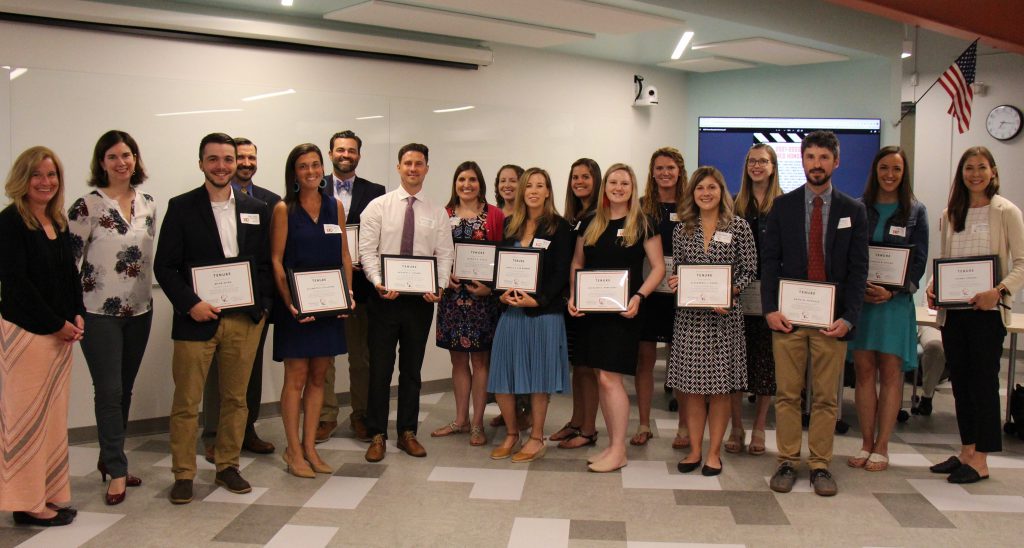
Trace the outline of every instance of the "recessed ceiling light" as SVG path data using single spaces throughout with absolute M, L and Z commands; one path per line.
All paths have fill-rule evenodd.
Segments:
M 180 112 L 160 113 L 155 115 L 158 117 L 163 117 L 187 115 L 219 113 L 238 112 L 244 111 L 242 109 L 213 109 L 209 110 L 185 111 Z
M 680 59 L 684 51 L 694 36 L 694 32 L 690 31 L 684 32 L 671 56 L 671 59 L 676 60 Z
M 274 97 L 285 95 L 289 95 L 297 92 L 293 89 L 289 89 L 281 91 L 262 94 L 243 98 L 242 101 L 254 101 Z
M 368 115 L 370 116 L 365 116 L 354 118 L 357 120 L 364 120 L 379 119 L 385 117 L 382 115 Z
M 462 111 L 473 109 L 476 107 L 469 105 L 471 106 L 466 106 L 450 108 L 446 109 L 438 109 L 432 111 L 435 113 L 446 113 Z

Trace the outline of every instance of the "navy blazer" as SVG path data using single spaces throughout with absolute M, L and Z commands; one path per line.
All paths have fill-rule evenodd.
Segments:
M 172 340 L 206 341 L 213 337 L 220 321 L 195 322 L 188 313 L 201 299 L 193 291 L 190 278 L 190 267 L 197 263 L 224 260 L 224 256 L 206 185 L 170 199 L 162 224 L 154 261 L 154 274 L 173 307 Z M 266 203 L 234 190 L 239 257 L 251 257 L 256 267 L 254 288 L 260 308 L 250 314 L 254 323 L 259 321 L 263 313 L 270 310 L 273 300 L 273 285 L 269 256 L 269 213 Z M 241 213 L 259 214 L 259 225 L 241 223 Z
M 351 204 L 346 211 L 346 224 L 359 224 L 361 214 L 367 205 L 373 200 L 385 194 L 386 190 L 383 185 L 377 184 L 357 176 L 353 183 Z M 369 296 L 376 291 L 371 283 L 367 280 L 362 270 L 353 270 L 353 292 L 356 303 L 366 303 Z M 324 178 L 325 186 L 325 192 L 330 196 L 334 196 L 333 177 L 329 172 Z
M 264 202 L 267 206 L 267 211 L 272 213 L 275 205 L 281 200 L 281 197 L 275 193 L 262 187 L 257 186 L 254 184 L 250 184 L 250 189 L 252 197 Z
M 852 338 L 863 303 L 868 269 L 868 237 L 865 206 L 859 201 L 833 188 L 825 239 L 825 259 L 826 281 L 838 284 L 837 299 L 837 315 L 850 323 L 853 328 L 844 340 Z M 767 218 L 767 226 L 761 246 L 762 306 L 765 315 L 778 310 L 778 294 L 779 278 L 807 279 L 806 206 L 804 199 L 804 184 L 798 188 L 776 199 Z M 852 225 L 848 228 L 838 229 L 838 223 L 847 217 Z

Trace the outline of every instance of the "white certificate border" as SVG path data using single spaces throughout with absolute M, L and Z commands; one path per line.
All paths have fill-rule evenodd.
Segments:
M 537 261 L 536 270 L 532 288 L 521 287 L 514 289 L 519 289 L 527 293 L 533 294 L 537 292 L 540 284 L 540 272 L 542 261 L 542 256 L 543 250 L 535 248 L 496 248 L 495 268 L 493 281 L 495 290 L 506 290 L 514 288 L 499 285 L 498 281 L 501 268 L 501 261 L 504 255 L 530 255 L 535 256 Z
M 584 308 L 576 307 L 578 312 L 605 313 L 619 313 L 628 310 L 630 275 L 629 269 L 595 269 L 591 270 L 585 269 L 580 269 L 576 271 L 576 276 L 574 288 L 574 304 L 579 304 L 579 299 L 580 277 L 588 275 L 606 275 L 610 274 L 615 275 L 626 274 L 622 300 L 625 307 L 621 309 L 613 308 Z
M 941 272 L 942 268 L 948 265 L 957 266 L 968 264 L 988 264 L 990 267 L 990 277 L 994 282 L 996 275 L 996 264 L 997 256 L 968 257 L 962 259 L 954 258 L 936 259 L 934 264 L 935 300 L 936 307 L 961 307 L 969 305 L 969 300 L 975 296 L 971 295 L 963 299 L 948 299 L 944 300 L 940 299 Z
M 359 224 L 351 224 L 353 225 L 346 224 L 346 239 L 348 236 L 348 232 L 354 230 L 355 236 L 355 248 L 353 251 L 352 246 L 349 246 L 350 257 L 353 265 L 361 265 L 359 247 Z
M 299 305 L 297 308 L 300 314 L 305 315 L 311 315 L 326 311 L 346 311 L 351 309 L 351 304 L 343 274 L 340 268 L 334 268 L 332 269 L 308 270 L 291 271 L 292 283 L 293 300 L 299 300 Z M 298 277 L 309 275 L 337 275 L 338 285 L 341 287 L 343 299 L 345 306 L 341 308 L 337 308 L 330 306 L 307 308 L 303 305 L 302 298 L 302 294 L 298 289 Z
M 681 274 L 684 269 L 691 270 L 703 269 L 718 270 L 727 270 L 729 277 L 729 281 L 727 293 L 727 301 L 725 304 L 719 303 L 711 303 L 702 305 L 686 304 L 681 302 L 682 294 L 677 284 L 676 297 L 676 308 L 706 308 L 710 309 L 717 308 L 731 308 L 732 304 L 732 265 L 712 264 L 681 264 L 676 266 L 676 276 L 681 279 Z
M 389 291 L 395 291 L 401 294 L 414 294 L 419 295 L 427 293 L 437 293 L 438 289 L 437 284 L 436 257 L 420 257 L 395 255 L 393 256 L 382 256 L 382 275 L 385 289 Z M 387 285 L 388 279 L 387 273 L 388 267 L 388 263 L 393 261 L 406 262 L 429 262 L 433 289 L 430 291 L 392 289 Z
M 239 268 L 244 266 L 249 282 L 249 302 L 222 306 L 217 307 L 221 309 L 229 309 L 251 307 L 256 306 L 253 283 L 252 269 L 250 261 L 237 261 L 239 262 L 224 263 L 191 267 L 192 284 L 192 288 L 198 298 L 198 292 L 196 274 L 198 271 L 209 270 L 215 270 Z
M 871 244 L 869 247 L 868 264 L 869 268 L 868 279 L 869 282 L 884 286 L 900 288 L 905 286 L 909 263 L 911 257 L 914 250 L 912 247 L 895 246 L 880 244 Z M 870 270 L 871 260 L 871 254 L 873 249 L 881 249 L 898 252 L 904 252 L 901 271 L 903 277 L 897 282 L 885 281 L 872 279 Z
M 489 285 L 495 283 L 496 279 L 496 274 L 497 254 L 498 246 L 494 243 L 488 243 L 484 241 L 454 241 L 455 257 L 453 265 L 452 273 L 461 280 L 477 281 Z M 469 277 L 458 276 L 456 272 L 458 263 L 459 251 L 459 247 L 474 247 L 489 248 L 493 250 L 491 275 L 491 279 L 480 279 Z
M 837 285 L 825 282 L 814 282 L 802 280 L 784 279 L 779 279 L 779 311 L 781 311 L 784 300 L 783 291 L 786 286 L 791 286 L 795 289 L 802 286 L 817 289 L 828 289 L 832 294 L 830 302 L 829 323 L 825 324 L 821 324 L 810 322 L 803 322 L 795 321 L 787 316 L 787 320 L 792 324 L 798 326 L 811 327 L 827 329 L 835 320 L 836 295 Z

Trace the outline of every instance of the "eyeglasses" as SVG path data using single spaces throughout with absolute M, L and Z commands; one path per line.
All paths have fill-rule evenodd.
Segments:
M 752 159 L 747 159 L 747 165 L 751 167 L 764 167 L 770 164 L 770 159 Z

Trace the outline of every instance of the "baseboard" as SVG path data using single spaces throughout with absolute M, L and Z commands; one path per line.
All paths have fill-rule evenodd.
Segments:
M 169 416 L 151 418 L 129 421 L 126 433 L 128 437 L 151 435 L 169 432 Z M 68 430 L 69 443 L 73 445 L 94 442 L 98 440 L 97 427 L 89 426 L 72 428 Z M 421 393 L 432 393 L 446 391 L 452 389 L 452 382 L 450 378 L 422 382 Z M 280 416 L 280 401 L 261 403 L 259 416 L 262 420 Z M 350 392 L 337 393 L 339 406 L 346 406 L 351 404 L 351 396 Z M 397 397 L 397 386 L 391 386 L 391 397 Z M 202 412 L 199 418 L 201 425 L 203 420 Z

